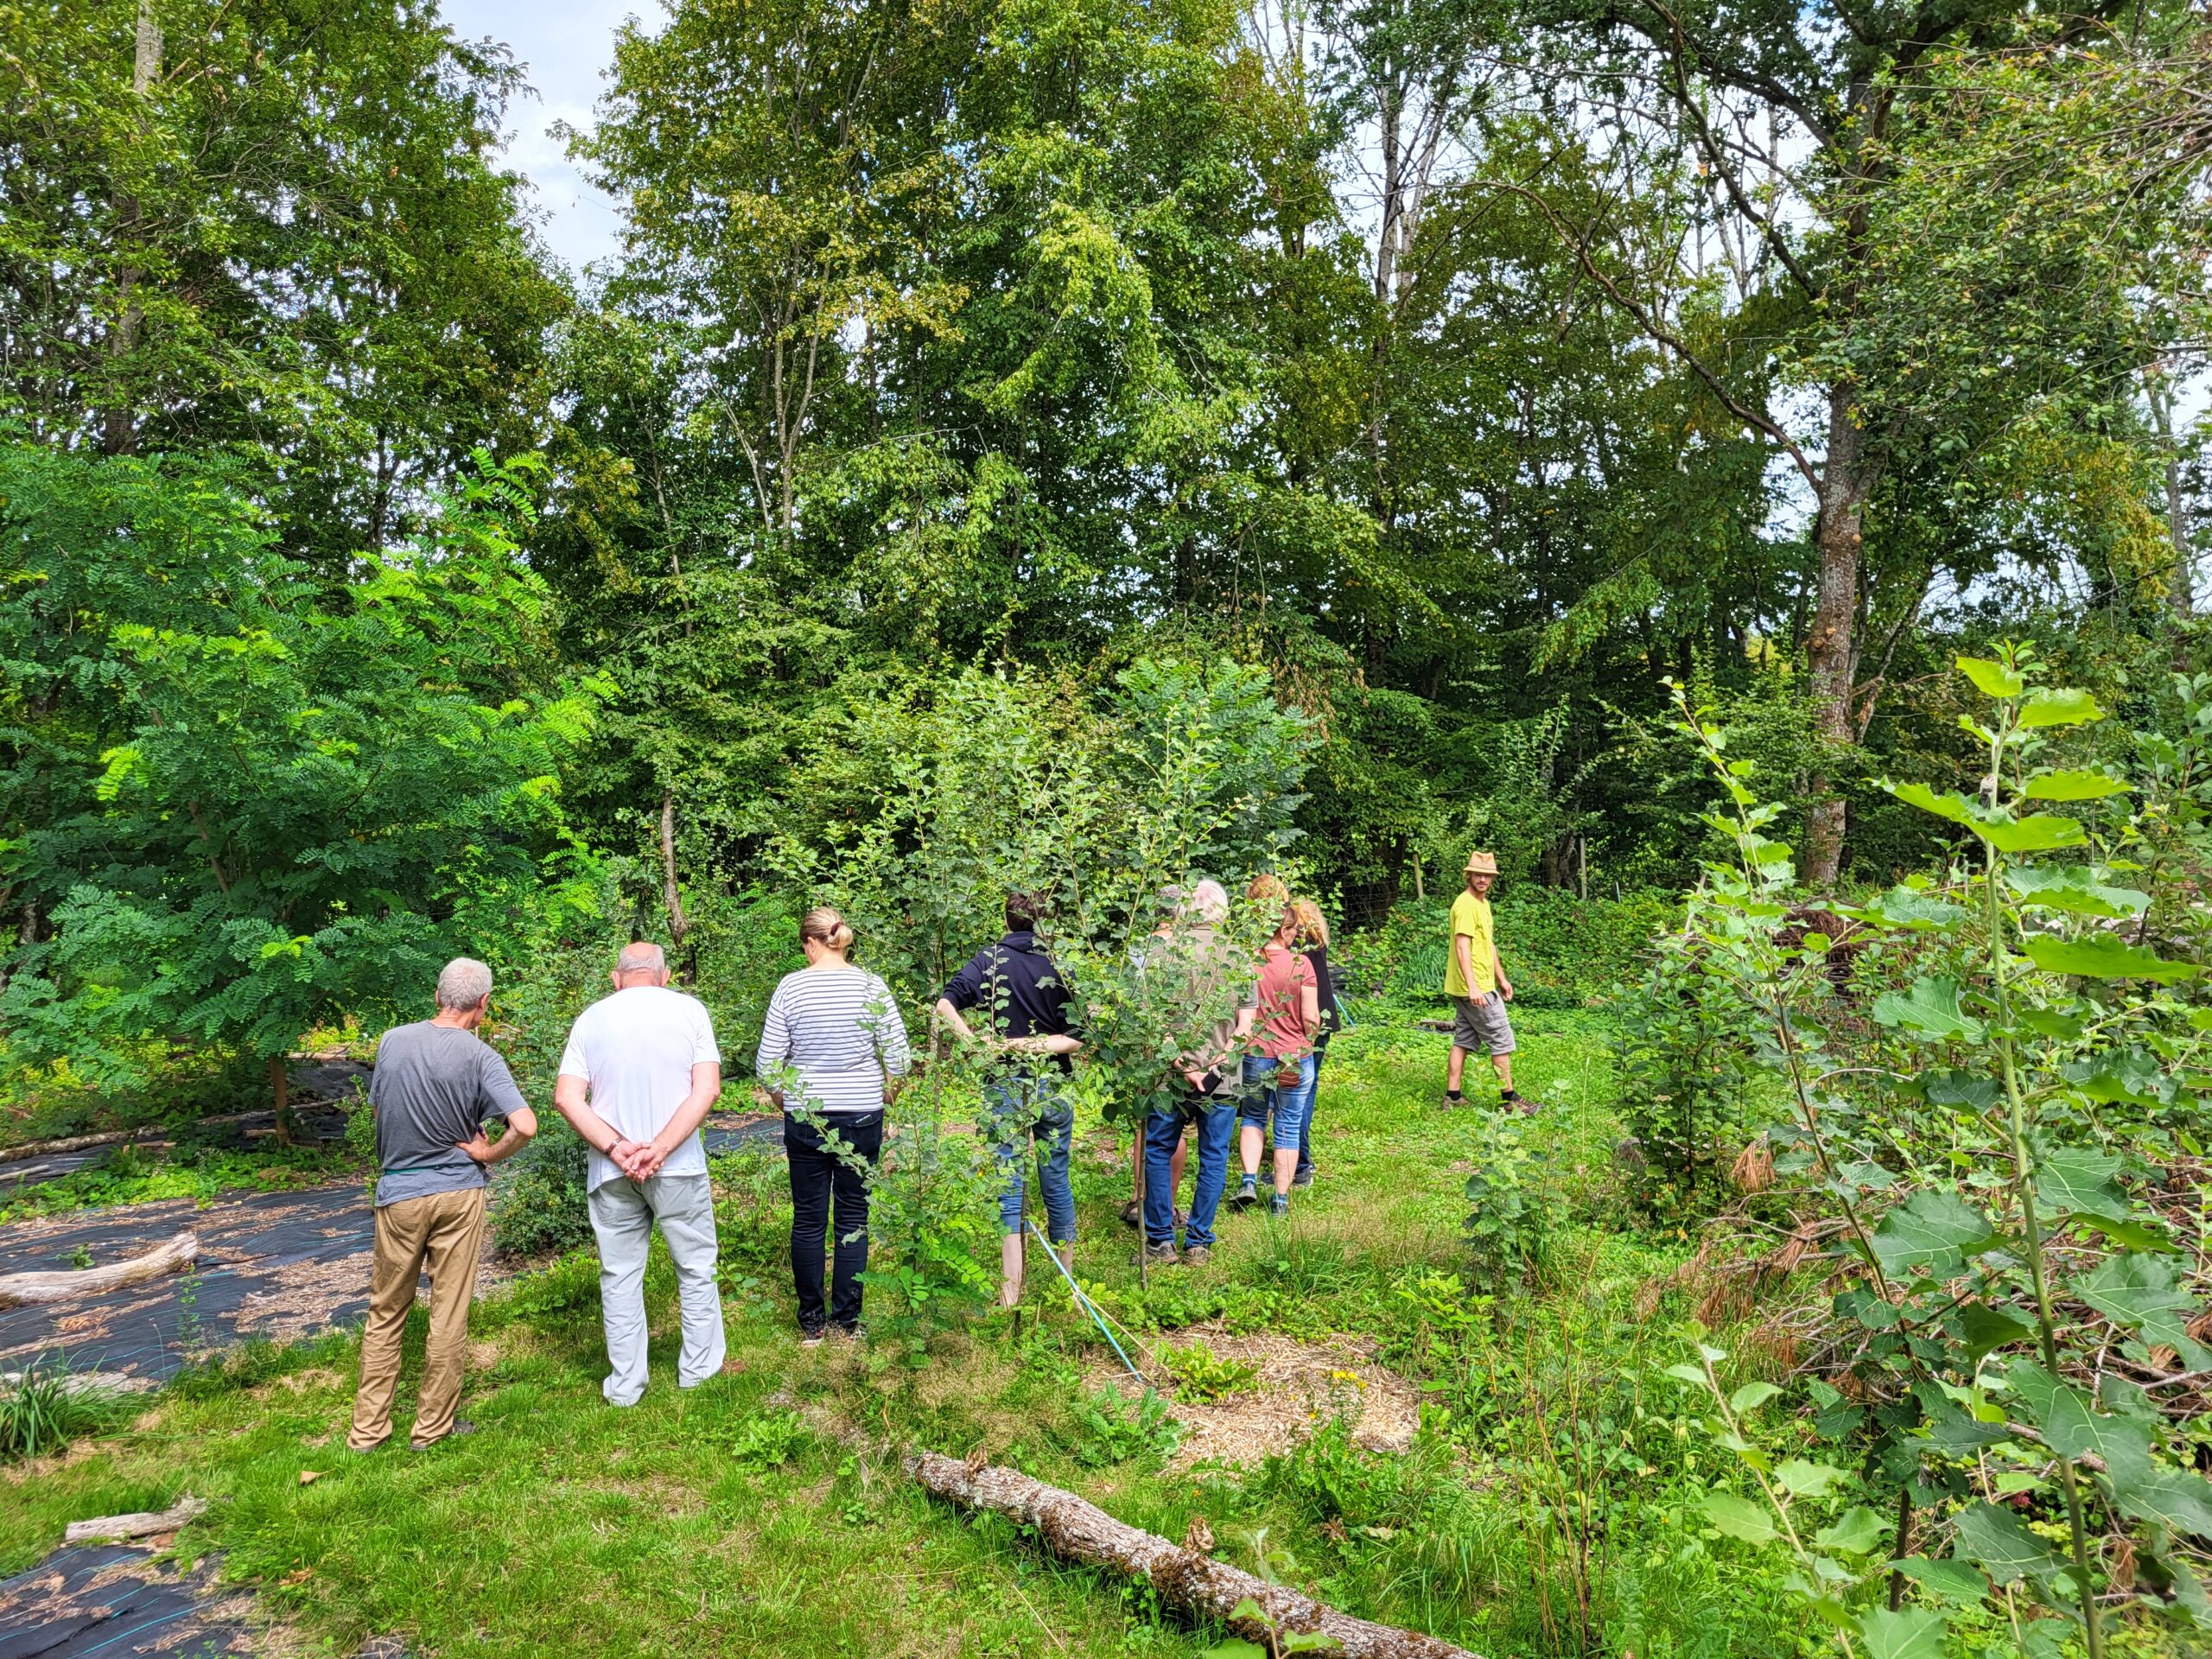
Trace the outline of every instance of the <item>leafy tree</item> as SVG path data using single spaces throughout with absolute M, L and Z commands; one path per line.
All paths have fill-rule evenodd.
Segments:
M 118 453 L 232 448 L 253 464 L 290 547 L 327 568 L 403 538 L 429 492 L 458 477 L 480 444 L 511 454 L 531 447 L 546 406 L 543 334 L 564 302 L 524 225 L 518 177 L 493 163 L 505 105 L 520 81 L 505 54 L 461 44 L 428 3 L 374 4 L 366 0 L 63 0 L 0 16 L 0 49 L 11 68 L 0 93 L 0 403 L 37 442 Z
M 523 666 L 543 658 L 543 589 L 518 562 L 503 519 L 521 500 L 516 480 L 492 471 L 403 552 L 366 556 L 342 607 L 321 603 L 302 564 L 276 550 L 272 531 L 219 477 L 151 461 L 79 459 L 21 448 L 7 454 L 8 601 L 0 612 L 18 721 L 44 705 L 44 718 L 16 727 L 16 789 L 59 798 L 10 849 L 13 879 L 41 893 L 60 892 L 51 940 L 23 946 L 4 1006 L 26 1054 L 71 1056 L 95 1076 L 129 1072 L 135 1045 L 149 1037 L 184 1037 L 265 1058 L 282 1121 L 285 1056 L 304 1031 L 321 1021 L 417 1005 L 444 958 L 469 945 L 469 911 L 500 888 L 537 887 L 564 843 L 556 767 L 588 727 L 601 685 L 560 686 Z

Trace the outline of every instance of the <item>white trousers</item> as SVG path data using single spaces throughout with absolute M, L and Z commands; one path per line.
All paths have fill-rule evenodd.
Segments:
M 723 1315 L 715 1275 L 718 1246 L 709 1176 L 655 1176 L 642 1183 L 618 1177 L 589 1194 L 589 1210 L 601 1257 L 603 1326 L 611 1369 L 601 1388 L 605 1398 L 620 1407 L 636 1404 L 647 1383 L 647 1328 L 643 1286 L 652 1228 L 657 1220 L 677 1274 L 683 1340 L 678 1362 L 678 1386 L 690 1389 L 719 1373 L 727 1356 Z

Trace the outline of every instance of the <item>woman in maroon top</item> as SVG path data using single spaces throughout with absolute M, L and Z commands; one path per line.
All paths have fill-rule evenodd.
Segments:
M 1317 1078 L 1314 1039 L 1320 1027 L 1319 990 L 1313 966 L 1293 945 L 1300 925 L 1295 912 L 1286 904 L 1276 931 L 1264 947 L 1259 976 L 1255 1025 L 1244 1061 L 1244 1093 L 1240 1103 L 1243 1184 L 1232 1202 L 1241 1207 L 1257 1202 L 1257 1176 L 1263 1133 L 1272 1119 L 1274 1190 L 1269 1209 L 1275 1216 L 1287 1213 L 1305 1117 Z

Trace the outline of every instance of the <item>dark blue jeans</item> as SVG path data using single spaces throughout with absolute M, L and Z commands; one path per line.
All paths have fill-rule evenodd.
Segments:
M 1195 1126 L 1198 1164 L 1194 1191 L 1185 1233 L 1185 1247 L 1211 1247 L 1214 1242 L 1213 1222 L 1225 1188 L 1229 1154 L 1237 1120 L 1236 1101 L 1232 1097 L 1202 1097 L 1190 1095 L 1166 1110 L 1157 1109 L 1147 1119 L 1144 1224 L 1147 1243 L 1155 1247 L 1173 1243 L 1172 1159 L 1187 1126 Z
M 821 1129 L 787 1116 L 784 1127 L 793 1214 L 791 1243 L 798 1322 L 804 1332 L 819 1331 L 826 1322 L 850 1331 L 861 1318 L 863 1290 L 859 1275 L 867 1268 L 869 1207 L 867 1185 L 861 1174 L 825 1147 Z M 861 1114 L 822 1114 L 826 1128 L 871 1166 L 880 1158 L 885 1121 L 881 1111 Z M 829 1306 L 824 1306 L 825 1245 L 831 1230 L 833 1205 L 836 1239 L 827 1252 L 831 1258 Z
M 1077 1222 L 1069 1169 L 1073 1109 L 1067 1076 L 1055 1068 L 1033 1071 L 1014 1070 L 985 1082 L 984 1090 L 989 1113 L 986 1127 L 1007 1179 L 1000 1200 L 1003 1234 L 1012 1237 L 1022 1234 L 1027 1180 L 1022 1154 L 1033 1139 L 1050 1241 L 1056 1244 L 1075 1240 Z

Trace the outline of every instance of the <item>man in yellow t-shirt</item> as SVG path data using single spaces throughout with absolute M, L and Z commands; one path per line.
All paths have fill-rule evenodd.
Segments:
M 1510 1058 L 1516 1044 L 1505 1007 L 1515 994 L 1497 950 L 1489 895 L 1498 874 L 1493 854 L 1471 852 L 1465 868 L 1465 890 L 1454 899 L 1451 913 L 1451 943 L 1444 988 L 1455 1004 L 1454 1028 L 1447 1069 L 1446 1106 L 1464 1104 L 1462 1084 L 1466 1055 L 1479 1047 L 1487 1051 L 1500 1082 L 1503 1105 L 1532 1115 L 1535 1108 L 1514 1090 Z

